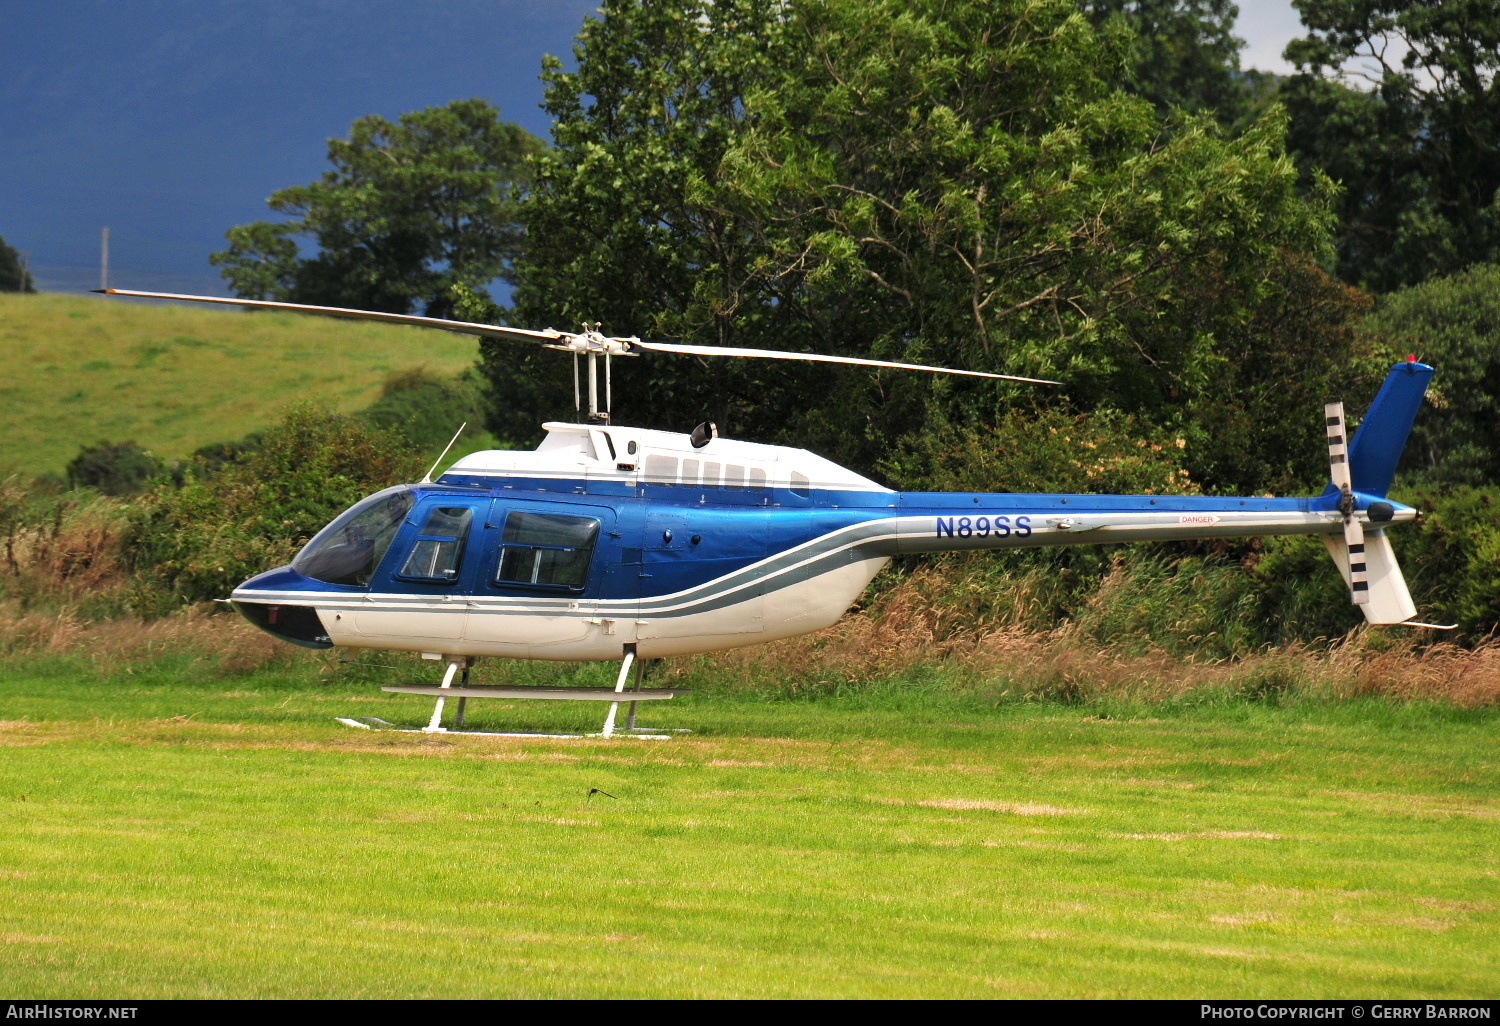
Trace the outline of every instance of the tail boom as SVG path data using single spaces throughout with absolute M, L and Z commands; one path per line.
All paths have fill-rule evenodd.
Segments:
M 1343 537 L 1344 517 L 1330 502 L 1306 499 L 1186 500 L 1145 496 L 963 496 L 970 502 L 918 509 L 912 500 L 919 497 L 903 494 L 890 554 L 964 550 L 988 550 L 1074 544 L 1117 544 L 1140 541 L 1166 541 L 1305 534 Z M 1416 510 L 1393 502 L 1391 518 L 1380 526 L 1415 519 Z M 1243 509 L 1238 503 L 1254 503 L 1261 508 Z M 1360 512 L 1354 515 L 1368 523 L 1368 513 Z

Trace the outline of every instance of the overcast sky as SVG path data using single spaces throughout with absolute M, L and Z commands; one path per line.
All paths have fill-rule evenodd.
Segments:
M 229 226 L 267 216 L 265 198 L 277 188 L 313 180 L 326 166 L 326 139 L 345 134 L 354 118 L 374 112 L 389 116 L 474 95 L 490 98 L 508 118 L 541 135 L 548 132 L 537 74 L 543 53 L 570 57 L 572 36 L 596 0 L 151 0 L 53 0 L 46 4 L 7 3 L 0 36 L 0 236 L 27 254 L 40 287 L 49 291 L 79 291 L 98 286 L 100 228 L 111 228 L 111 285 L 152 290 L 227 293 L 208 261 Z M 1284 72 L 1279 53 L 1300 27 L 1289 0 L 1240 0 L 1239 34 L 1247 40 L 1244 65 Z
M 1294 69 L 1282 59 L 1282 52 L 1288 42 L 1301 34 L 1300 20 L 1290 0 L 1239 0 L 1240 14 L 1237 24 L 1237 34 L 1248 43 L 1242 54 L 1242 66 L 1280 73 L 1289 73 Z

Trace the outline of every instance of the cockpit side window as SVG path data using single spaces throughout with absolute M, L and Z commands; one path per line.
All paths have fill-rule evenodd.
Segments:
M 310 578 L 332 584 L 362 587 L 368 586 L 400 527 L 415 503 L 415 495 L 404 485 L 388 489 L 369 497 L 352 507 L 317 534 L 293 560 L 292 568 Z
M 404 578 L 446 583 L 457 580 L 473 517 L 473 510 L 469 507 L 440 507 L 430 510 L 399 575 Z
M 513 511 L 506 516 L 496 577 L 496 584 L 520 584 L 578 591 L 585 587 L 590 562 L 599 532 L 599 521 L 595 518 Z

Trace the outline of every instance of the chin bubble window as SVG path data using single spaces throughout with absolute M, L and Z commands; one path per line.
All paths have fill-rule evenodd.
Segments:
M 586 583 L 589 564 L 599 533 L 599 521 L 593 518 L 517 511 L 508 514 L 503 533 L 496 583 L 526 585 L 580 591 Z
M 400 572 L 400 577 L 435 582 L 449 583 L 457 580 L 474 512 L 469 507 L 440 507 L 429 510 L 420 532 Z

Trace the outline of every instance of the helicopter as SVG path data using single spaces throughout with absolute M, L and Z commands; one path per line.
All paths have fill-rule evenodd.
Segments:
M 1330 482 L 1320 496 L 1290 497 L 898 492 L 806 450 L 723 438 L 707 421 L 687 434 L 629 427 L 611 420 L 611 360 L 651 353 L 813 361 L 1056 385 L 1047 379 L 822 354 L 653 342 L 602 335 L 596 322 L 577 332 L 531 329 L 274 301 L 104 289 L 108 295 L 221 304 L 409 325 L 542 345 L 573 355 L 576 422 L 545 422 L 545 437 L 534 451 L 481 451 L 462 457 L 433 481 L 440 457 L 421 482 L 390 487 L 355 504 L 316 534 L 289 564 L 257 575 L 234 589 L 228 601 L 251 623 L 282 640 L 305 647 L 403 650 L 445 664 L 439 684 L 386 686 L 385 691 L 437 697 L 425 732 L 443 733 L 445 701 L 459 699 L 453 730 L 463 732 L 466 701 L 476 697 L 600 700 L 612 703 L 599 736 L 669 737 L 635 725 L 636 702 L 674 698 L 685 690 L 641 687 L 642 660 L 747 646 L 814 632 L 837 622 L 893 556 L 913 553 L 1297 534 L 1320 536 L 1368 623 L 1417 625 L 1416 610 L 1385 531 L 1417 517 L 1417 509 L 1387 498 L 1397 464 L 1435 369 L 1411 356 L 1393 366 L 1351 441 L 1340 401 L 1324 406 Z M 619 663 L 614 689 L 473 686 L 470 669 L 482 657 Z M 587 360 L 587 418 L 583 417 L 580 357 Z M 630 702 L 626 726 L 616 727 L 618 709 Z

